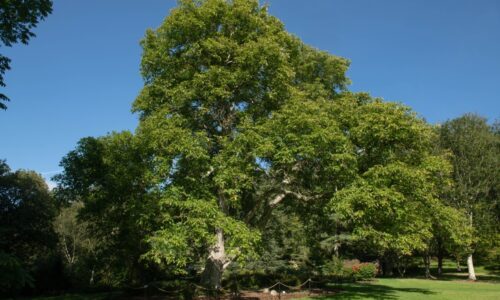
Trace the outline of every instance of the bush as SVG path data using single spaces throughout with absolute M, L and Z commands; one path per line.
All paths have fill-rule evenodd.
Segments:
M 358 259 L 350 260 L 343 260 L 339 258 L 334 257 L 333 259 L 326 262 L 321 268 L 321 272 L 322 276 L 332 278 L 336 280 L 343 281 L 348 281 L 369 280 L 373 278 L 377 275 L 378 269 L 377 264 L 373 263 L 361 263 Z
M 343 276 L 345 272 L 344 270 L 345 266 L 343 261 L 339 258 L 338 257 L 334 257 L 333 259 L 326 262 L 325 263 L 321 268 L 321 274 L 324 276 Z
M 352 266 L 352 268 L 351 268 L 353 276 L 355 280 L 369 280 L 374 278 L 378 272 L 376 264 L 372 263 L 360 263 L 360 264 Z

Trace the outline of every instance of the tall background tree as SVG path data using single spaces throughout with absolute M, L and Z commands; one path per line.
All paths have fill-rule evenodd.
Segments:
M 468 244 L 467 257 L 467 263 L 470 280 L 476 280 L 473 261 L 473 253 L 485 242 L 495 242 L 495 237 L 498 232 L 498 217 L 494 213 L 498 203 L 498 194 L 496 190 L 499 184 L 500 176 L 500 138 L 494 127 L 488 124 L 486 119 L 474 114 L 467 114 L 461 117 L 445 122 L 440 129 L 440 139 L 442 148 L 452 151 L 452 155 L 454 187 L 449 198 L 450 204 L 467 212 L 467 219 L 463 219 L 474 233 L 474 239 Z M 490 243 L 486 247 L 495 246 Z
M 32 31 L 37 25 L 42 20 L 52 12 L 52 0 L 0 0 L 0 36 L 1 46 L 10 47 L 14 44 L 20 42 L 24 44 L 28 44 L 29 40 L 36 35 Z M 5 87 L 4 76 L 5 72 L 10 69 L 10 59 L 0 54 L 0 87 Z M 7 109 L 5 102 L 10 99 L 4 94 L 0 92 L 0 109 Z

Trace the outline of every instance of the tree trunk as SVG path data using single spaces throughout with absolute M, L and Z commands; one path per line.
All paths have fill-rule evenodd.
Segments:
M 458 256 L 456 259 L 456 268 L 457 272 L 461 272 L 462 271 L 460 263 L 460 259 Z
M 476 279 L 473 262 L 473 258 L 472 253 L 470 253 L 467 258 L 468 277 L 469 280 L 471 280 L 475 281 Z M 470 222 L 470 227 L 473 228 L 473 215 L 472 210 L 469 214 Z
M 438 274 L 440 277 L 443 273 L 443 254 L 440 252 L 439 252 L 437 257 L 438 259 Z
M 89 281 L 89 285 L 92 286 L 94 285 L 94 272 L 95 274 L 94 269 L 94 267 L 93 267 L 91 272 L 91 276 Z
M 443 260 L 445 251 L 443 245 L 442 239 L 439 236 L 437 239 L 437 255 L 438 265 L 437 270 L 438 276 L 441 276 L 443 273 Z
M 210 249 L 209 255 L 205 265 L 205 268 L 202 274 L 201 279 L 203 285 L 210 289 L 215 290 L 220 290 L 222 286 L 222 276 L 225 268 L 229 265 L 230 261 L 227 257 L 225 252 L 223 231 L 221 229 L 217 229 L 216 234 L 216 244 L 212 247 Z
M 339 250 L 340 244 L 336 242 L 335 241 L 334 248 L 334 255 L 337 259 L 338 258 L 340 257 Z
M 388 256 L 387 256 L 383 258 L 382 269 L 384 277 L 385 276 L 392 276 L 394 275 L 393 271 L 394 267 L 394 262 L 392 257 Z
M 425 272 L 425 276 L 427 279 L 431 278 L 430 269 L 430 256 L 427 254 L 425 254 L 424 257 Z
M 467 258 L 468 275 L 468 279 L 471 280 L 475 281 L 476 279 L 475 270 L 474 272 L 473 258 L 472 254 L 469 254 Z

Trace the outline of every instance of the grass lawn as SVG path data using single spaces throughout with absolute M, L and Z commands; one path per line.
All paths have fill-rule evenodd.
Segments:
M 500 300 L 500 271 L 488 270 L 481 266 L 476 267 L 477 282 L 471 282 L 467 281 L 468 274 L 466 267 L 462 267 L 462 272 L 456 272 L 456 264 L 446 259 L 443 266 L 444 275 L 435 280 L 428 280 L 420 277 L 412 278 L 380 278 L 373 282 L 367 283 L 345 284 L 341 287 L 343 291 L 334 296 L 319 298 L 324 300 L 337 299 L 476 299 L 480 300 L 485 299 L 496 299 Z M 433 261 L 431 267 L 431 272 L 433 275 L 437 274 L 437 262 Z
M 422 279 L 407 279 L 381 278 L 372 283 L 342 284 L 342 292 L 333 296 L 318 298 L 323 300 L 346 299 L 479 299 L 500 299 L 500 284 L 496 283 L 455 281 L 430 280 Z M 304 298 L 303 300 L 308 299 L 314 298 Z

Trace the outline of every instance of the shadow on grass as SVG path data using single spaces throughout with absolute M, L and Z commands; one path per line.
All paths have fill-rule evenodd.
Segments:
M 419 293 L 423 299 L 427 295 L 436 294 L 436 293 L 426 289 L 418 288 L 400 288 L 392 287 L 384 285 L 367 283 L 360 283 L 356 284 L 349 284 L 338 286 L 341 291 L 333 296 L 326 296 L 315 298 L 318 299 L 328 300 L 331 299 L 399 299 L 398 292 L 409 293 Z

